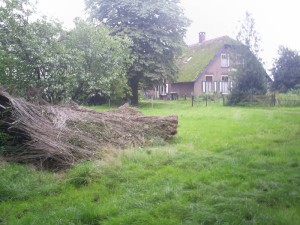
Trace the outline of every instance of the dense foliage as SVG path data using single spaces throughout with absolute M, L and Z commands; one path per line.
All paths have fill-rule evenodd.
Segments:
M 26 86 L 30 86 L 30 81 L 33 75 L 29 73 L 31 65 L 31 61 L 34 57 L 34 55 L 30 55 L 30 51 L 38 46 L 34 46 L 31 50 L 28 46 L 28 43 L 33 41 L 32 37 L 28 38 L 28 32 L 33 28 L 28 21 L 27 16 L 31 15 L 33 10 L 30 6 L 28 1 L 15 0 L 11 0 L 0 3 L 0 8 L 0 72 L 1 84 L 6 86 L 8 88 L 13 89 L 17 87 Z M 26 4 L 27 8 L 24 8 Z
M 129 49 L 128 47 L 131 42 L 127 38 L 113 37 L 109 35 L 109 31 L 103 26 L 94 27 L 91 23 L 80 20 L 76 20 L 76 27 L 68 34 L 66 42 L 66 47 L 74 58 L 70 62 L 69 67 L 74 70 L 72 72 L 75 78 L 72 80 L 71 91 L 72 91 L 71 95 L 73 99 L 85 101 L 89 96 L 94 96 L 98 94 L 110 97 L 123 97 L 127 93 L 126 72 L 126 66 L 130 64 L 129 53 Z
M 263 95 L 267 92 L 266 77 L 267 75 L 262 65 L 249 49 L 245 46 L 237 46 L 236 49 L 237 54 L 235 59 L 236 65 L 236 70 L 232 71 L 233 86 L 229 98 L 228 104 L 233 105 L 241 103 L 247 99 L 249 99 L 249 96 L 258 95 Z
M 183 38 L 185 34 L 187 25 L 190 23 L 184 16 L 178 0 L 100 0 L 87 0 L 87 5 L 91 12 L 91 17 L 96 19 L 101 23 L 108 25 L 111 29 L 112 34 L 124 37 L 128 36 L 133 42 L 131 49 L 131 56 L 134 61 L 133 65 L 127 69 L 128 77 L 128 82 L 132 91 L 132 104 L 138 104 L 138 89 L 140 83 L 147 84 L 156 84 L 165 79 L 173 80 L 177 71 L 174 59 L 181 51 L 182 46 L 184 45 Z
M 300 85 L 300 57 L 299 52 L 290 49 L 286 47 L 281 46 L 279 49 L 279 58 L 275 60 L 274 66 L 272 70 L 272 71 L 274 78 L 273 88 L 282 92 L 287 92 L 287 91 L 295 88 Z
M 229 105 L 238 104 L 244 101 L 244 99 L 250 96 L 255 95 L 261 95 L 267 93 L 267 74 L 263 67 L 258 55 L 260 51 L 259 44 L 260 39 L 255 29 L 255 25 L 254 20 L 249 13 L 246 13 L 245 19 L 241 25 L 240 31 L 237 36 L 237 39 L 241 44 L 233 47 L 236 54 L 233 57 L 234 64 L 235 69 L 232 73 L 232 78 L 234 82 L 232 90 L 229 99 Z
M 88 22 L 78 20 L 74 29 L 70 31 L 64 30 L 58 22 L 51 21 L 44 17 L 36 20 L 31 19 L 34 14 L 34 9 L 27 0 L 8 0 L 0 4 L 0 80 L 2 85 L 11 92 L 27 96 L 38 99 L 43 98 L 50 102 L 56 103 L 68 99 L 72 99 L 76 101 L 83 102 L 89 97 L 99 93 L 107 96 L 111 94 L 119 96 L 123 95 L 126 88 L 125 71 L 125 65 L 129 64 L 129 52 L 128 50 L 129 40 L 110 36 L 108 31 L 102 26 L 95 26 Z

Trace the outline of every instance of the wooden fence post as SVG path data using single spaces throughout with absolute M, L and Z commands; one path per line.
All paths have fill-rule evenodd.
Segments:
M 194 96 L 192 94 L 192 108 L 194 104 Z
M 276 96 L 274 91 L 272 94 L 271 104 L 274 106 L 276 106 Z
M 151 102 L 152 108 L 153 110 L 153 97 L 152 95 Z

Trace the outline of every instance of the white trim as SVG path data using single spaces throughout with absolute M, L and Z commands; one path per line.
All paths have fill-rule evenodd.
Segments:
M 229 54 L 225 53 L 221 53 L 221 67 L 225 67 L 225 68 L 229 67 Z M 223 59 L 224 56 L 224 61 Z
M 211 83 L 213 80 L 214 75 L 212 74 L 210 75 L 205 75 L 205 81 L 207 82 L 206 78 L 208 77 L 212 77 L 212 79 Z
M 223 75 L 221 75 L 220 88 L 219 92 L 220 91 L 222 93 L 228 93 L 230 90 L 230 88 L 229 75 L 225 74 Z M 223 79 L 226 78 L 228 79 Z

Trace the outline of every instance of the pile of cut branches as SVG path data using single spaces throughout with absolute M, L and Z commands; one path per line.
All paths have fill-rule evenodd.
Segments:
M 130 107 L 126 105 L 114 110 L 100 112 L 72 105 L 67 106 L 39 105 L 28 102 L 21 98 L 17 98 L 10 95 L 4 91 L 0 90 L 0 126 L 6 130 L 10 135 L 17 136 L 22 140 L 22 147 L 15 150 L 2 153 L 6 159 L 19 162 L 29 162 L 41 167 L 61 168 L 69 166 L 80 160 L 101 157 L 102 150 L 112 148 L 122 148 L 145 145 L 154 140 L 160 139 L 167 140 L 177 133 L 178 120 L 177 116 L 168 116 L 164 117 L 152 116 L 144 116 L 135 108 Z

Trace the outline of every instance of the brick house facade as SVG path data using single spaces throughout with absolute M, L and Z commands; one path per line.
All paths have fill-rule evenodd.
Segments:
M 169 88 L 170 92 L 176 92 L 180 96 L 192 96 L 190 95 L 198 96 L 205 93 L 220 93 L 225 94 L 229 93 L 232 86 L 232 82 L 230 77 L 230 73 L 233 68 L 234 63 L 231 60 L 232 49 L 231 46 L 234 40 L 226 36 L 206 41 L 205 40 L 205 33 L 201 32 L 199 35 L 199 43 L 195 45 L 189 46 L 192 53 L 187 53 L 183 63 L 180 69 L 184 71 L 184 67 L 189 67 L 190 65 L 195 67 L 196 72 L 194 77 L 189 76 L 186 72 L 181 74 L 182 77 L 186 76 L 191 78 L 191 80 L 185 80 L 184 77 L 182 82 L 178 82 L 170 83 Z M 193 60 L 197 61 L 197 53 L 199 60 L 199 65 L 203 65 L 202 68 L 197 69 L 197 64 L 192 62 Z M 210 58 L 204 57 L 202 61 L 199 55 L 203 54 L 201 53 L 209 55 L 210 53 Z M 206 50 L 211 48 L 211 52 L 202 50 L 206 48 Z M 207 62 L 202 63 L 205 59 Z
M 176 82 L 171 82 L 165 81 L 160 85 L 156 87 L 148 97 L 150 97 L 150 95 L 155 98 L 167 99 L 171 99 L 174 94 L 180 97 L 200 96 L 201 95 L 210 93 L 229 94 L 233 85 L 231 74 L 231 72 L 235 70 L 235 64 L 234 60 L 237 56 L 235 47 L 242 44 L 227 36 L 224 36 L 206 41 L 205 32 L 199 32 L 199 42 L 196 44 L 188 46 L 182 57 L 177 62 L 179 69 L 179 75 Z

